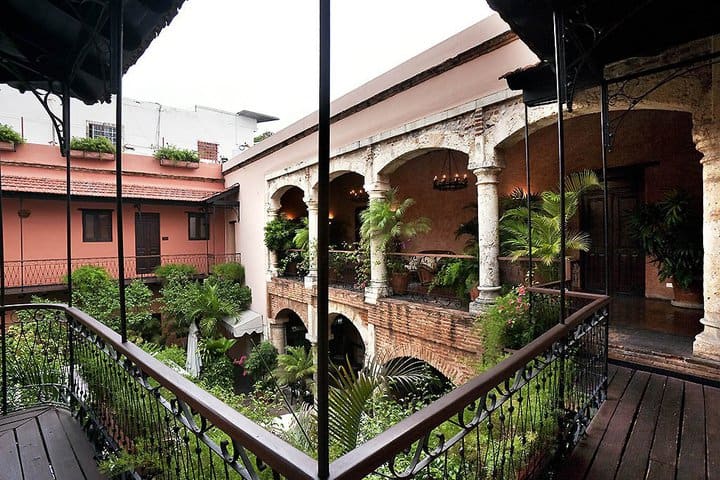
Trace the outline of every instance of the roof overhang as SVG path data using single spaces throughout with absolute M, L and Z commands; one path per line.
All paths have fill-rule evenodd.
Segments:
M 212 195 L 203 200 L 206 204 L 218 206 L 233 207 L 239 206 L 238 196 L 239 192 L 239 184 L 235 184 L 222 191 Z
M 259 334 L 263 334 L 263 326 L 262 315 L 251 310 L 247 310 L 234 317 L 227 317 L 222 320 L 222 325 L 231 337 L 235 338 L 239 338 L 245 335 L 250 335 L 255 333 Z
M 237 116 L 243 116 L 254 119 L 259 123 L 279 120 L 279 118 L 274 116 L 269 115 L 248 110 L 244 110 L 237 112 Z
M 535 104 L 553 101 L 555 97 L 554 41 L 553 32 L 553 8 L 560 8 L 565 15 L 566 35 L 566 62 L 569 79 L 573 82 L 572 88 L 578 90 L 598 85 L 604 80 L 604 70 L 606 66 L 629 58 L 654 56 L 679 45 L 720 33 L 720 2 L 703 0 L 689 0 L 682 2 L 671 0 L 640 0 L 636 1 L 618 0 L 567 0 L 558 2 L 531 0 L 487 0 L 490 7 L 497 11 L 513 30 L 541 60 L 539 64 L 504 75 L 511 89 L 524 91 L 526 103 Z
M 71 95 L 88 104 L 109 100 L 113 90 L 110 84 L 110 0 L 71 2 L 63 0 L 4 0 L 0 17 L 0 83 L 7 83 L 23 91 L 37 89 L 60 93 L 65 82 L 69 85 Z M 122 0 L 124 5 L 123 54 L 123 73 L 135 63 L 156 36 L 173 19 L 184 0 Z

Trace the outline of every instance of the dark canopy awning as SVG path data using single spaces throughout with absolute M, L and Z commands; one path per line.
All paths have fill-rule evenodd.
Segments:
M 554 72 L 553 5 L 564 12 L 567 32 L 566 57 L 568 75 L 575 80 L 575 88 L 579 89 L 599 84 L 603 79 L 602 74 L 605 66 L 628 58 L 653 56 L 673 47 L 720 32 L 720 0 L 570 0 L 553 2 L 549 0 L 488 0 L 488 4 L 508 23 L 511 28 L 542 61 L 537 65 L 512 72 L 505 76 L 511 89 L 524 91 L 526 102 L 531 104 L 551 101 L 555 98 Z
M 73 1 L 65 0 L 3 0 L 0 15 L 0 83 L 7 83 L 21 90 L 40 89 L 62 92 L 61 83 L 67 81 L 70 87 L 70 94 L 88 104 L 110 100 L 110 4 L 116 0 Z M 124 57 L 123 68 L 124 72 L 134 64 L 158 33 L 173 19 L 184 0 L 124 0 Z

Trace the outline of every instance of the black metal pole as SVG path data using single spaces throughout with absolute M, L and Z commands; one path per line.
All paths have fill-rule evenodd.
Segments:
M 118 277 L 120 312 L 120 321 L 121 337 L 123 342 L 127 341 L 126 305 L 125 298 L 125 280 L 123 222 L 122 173 L 122 85 L 123 63 L 123 1 L 112 2 L 111 19 L 112 34 L 111 45 L 111 75 L 116 97 L 116 140 L 115 144 L 116 166 L 116 204 Z
M 529 136 L 528 113 L 528 108 L 527 104 L 524 104 L 524 139 L 525 161 L 526 187 L 526 205 L 528 212 L 527 216 L 528 226 L 528 260 L 529 264 L 528 273 L 528 284 L 532 287 L 533 281 L 533 258 L 531 212 L 531 176 L 530 157 Z
M 318 226 L 317 249 L 317 344 L 318 446 L 318 479 L 323 480 L 329 478 L 329 417 L 328 402 L 329 380 L 328 376 L 329 364 L 328 287 L 328 235 L 330 130 L 330 0 L 320 0 L 319 4 L 320 20 L 319 42 L 320 46 L 319 59 L 318 155 Z
M 565 255 L 566 251 L 565 186 L 565 158 L 563 105 L 565 98 L 566 82 L 564 36 L 564 19 L 561 11 L 553 11 L 555 52 L 555 72 L 557 103 L 558 160 L 560 185 L 560 266 L 559 270 L 560 290 L 560 323 L 565 323 L 566 313 L 565 299 L 566 293 Z
M 0 313 L 0 358 L 2 373 L 2 414 L 6 415 L 8 411 L 8 400 L 7 396 L 8 392 L 7 364 L 6 339 L 6 313 L 4 307 Z M 2 174 L 0 170 L 0 306 L 5 307 L 5 269 L 3 211 Z
M 71 168 L 70 143 L 71 139 L 70 104 L 70 90 L 68 82 L 63 85 L 62 110 L 62 114 L 64 154 L 66 162 L 66 248 L 67 270 L 68 292 L 68 305 L 72 306 L 72 295 L 73 291 L 72 276 L 72 262 L 71 223 Z
M 601 132 L 603 191 L 603 232 L 604 252 L 605 256 L 604 261 L 604 289 L 605 295 L 609 295 L 610 291 L 610 262 L 609 239 L 609 198 L 607 174 L 608 165 L 608 161 L 607 157 L 610 143 L 609 132 L 609 110 L 608 87 L 607 83 L 601 82 L 601 106 Z M 608 380 L 609 319 L 609 313 L 604 326 L 604 344 L 603 367 L 604 388 L 607 395 Z

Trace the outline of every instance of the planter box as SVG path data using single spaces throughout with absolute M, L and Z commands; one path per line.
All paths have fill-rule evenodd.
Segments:
M 97 152 L 77 150 L 71 150 L 70 153 L 71 158 L 80 158 L 96 160 L 102 160 L 109 161 L 115 159 L 115 155 L 112 153 Z
M 16 149 L 16 144 L 13 142 L 0 142 L 0 151 L 15 151 Z
M 199 168 L 199 162 L 175 161 L 170 159 L 162 158 L 160 160 L 160 165 L 165 166 L 185 168 L 195 169 Z

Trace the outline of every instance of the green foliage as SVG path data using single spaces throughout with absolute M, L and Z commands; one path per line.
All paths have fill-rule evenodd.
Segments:
M 248 309 L 252 301 L 251 289 L 247 286 L 232 281 L 220 279 L 215 279 L 215 277 L 210 277 L 208 280 L 217 286 L 217 294 L 221 300 L 230 304 L 233 308 L 233 315 Z
M 172 145 L 167 145 L 159 148 L 155 151 L 154 155 L 156 159 L 168 159 L 177 162 L 185 162 L 198 163 L 199 161 L 198 152 L 191 150 L 178 148 Z
M 457 297 L 464 300 L 468 300 L 470 291 L 478 282 L 478 262 L 476 257 L 472 259 L 451 259 L 442 265 L 434 277 L 428 289 L 430 291 L 436 287 L 444 287 L 452 289 Z
M 9 125 L 0 123 L 0 142 L 11 142 L 16 144 L 20 144 L 24 142 L 22 136 L 17 132 Z
M 503 251 L 514 259 L 529 255 L 528 245 L 532 244 L 532 255 L 546 266 L 550 266 L 560 258 L 561 223 L 562 217 L 560 209 L 560 194 L 552 191 L 545 191 L 540 196 L 540 200 L 531 203 L 530 219 L 532 230 L 532 239 L 528 238 L 528 209 L 526 205 L 521 205 L 508 209 L 500 219 L 500 228 L 503 239 Z M 566 191 L 565 196 L 566 250 L 589 251 L 590 239 L 588 233 L 575 231 L 568 227 L 568 223 L 576 214 L 581 196 L 587 191 L 601 186 L 596 174 L 589 170 L 569 174 L 565 180 Z
M 182 276 L 189 279 L 198 274 L 196 267 L 188 264 L 164 264 L 156 268 L 154 274 L 164 282 L 168 280 L 171 277 L 178 276 Z
M 111 141 L 107 138 L 102 136 L 97 137 L 86 137 L 82 138 L 72 137 L 70 144 L 70 149 L 90 152 L 113 153 L 115 152 L 115 147 Z
M 269 341 L 264 341 L 254 346 L 243 366 L 245 370 L 258 385 L 258 388 L 265 389 L 267 383 L 271 381 L 271 373 L 277 368 L 278 362 L 278 351 Z
M 350 245 L 343 243 L 336 247 L 331 245 L 328 261 L 328 266 L 330 270 L 342 278 L 349 276 L 354 277 L 354 285 L 360 289 L 364 288 L 369 280 L 370 272 L 370 263 L 369 242 L 362 241 L 359 243 L 354 243 Z
M 233 302 L 225 292 L 230 291 L 232 287 L 238 285 L 228 282 L 222 282 L 216 281 L 212 278 L 207 278 L 200 286 L 193 290 L 194 295 L 191 302 L 191 307 L 184 318 L 186 322 L 198 321 L 201 335 L 207 338 L 213 337 L 217 334 L 216 330 L 218 322 L 223 318 L 234 315 L 238 312 L 238 305 Z
M 670 279 L 682 289 L 701 284 L 703 261 L 702 217 L 698 202 L 691 198 L 686 192 L 679 190 L 672 190 L 667 192 L 663 200 L 657 203 L 641 205 L 631 216 L 632 237 L 641 243 L 646 253 L 658 267 L 660 281 Z
M 364 239 L 377 238 L 383 250 L 389 250 L 393 243 L 408 240 L 420 234 L 424 234 L 430 231 L 430 220 L 425 217 L 419 217 L 410 221 L 404 219 L 407 212 L 416 202 L 410 198 L 403 200 L 398 199 L 397 189 L 393 188 L 384 193 L 384 198 L 371 200 L 368 207 L 360 214 L 361 222 L 360 234 Z
M 309 233 L 308 218 L 304 216 L 300 221 L 300 226 L 295 229 L 295 234 L 293 238 L 293 245 L 297 248 L 303 250 L 307 250 L 309 246 Z
M 199 294 L 199 286 L 198 282 L 192 281 L 183 274 L 171 274 L 167 279 L 160 290 L 161 298 L 161 306 L 162 312 L 175 322 L 178 336 L 182 336 L 187 335 L 187 330 L 190 324 L 193 319 L 187 318 L 187 313 L 192 311 L 195 306 L 195 299 Z
M 89 265 L 77 268 L 72 273 L 73 290 L 72 295 L 73 305 L 82 310 L 92 317 L 116 330 L 120 327 L 116 311 L 119 307 L 119 297 L 117 284 L 103 267 Z
M 275 377 L 280 385 L 286 385 L 290 387 L 293 397 L 306 398 L 312 389 L 312 377 L 315 372 L 315 368 L 312 354 L 306 350 L 303 346 L 293 347 L 291 346 L 286 348 L 286 353 L 278 355 L 277 360 L 278 366 L 275 371 Z
M 270 250 L 275 252 L 280 256 L 287 250 L 293 248 L 293 240 L 296 234 L 297 227 L 297 223 L 282 216 L 278 216 L 267 223 L 264 228 L 264 239 L 266 247 Z
M 168 346 L 153 353 L 153 356 L 160 361 L 171 366 L 176 365 L 180 367 L 184 367 L 186 360 L 186 353 L 184 349 L 176 346 Z M 144 349 L 148 345 L 154 345 L 151 343 L 143 345 Z
M 270 137 L 275 133 L 270 131 L 266 131 L 256 136 L 255 136 L 253 140 L 254 144 L 256 144 Z
M 228 263 L 217 264 L 212 267 L 212 274 L 220 279 L 240 284 L 244 284 L 245 280 L 245 270 L 242 264 L 235 262 L 226 262 Z
M 126 314 L 128 329 L 137 334 L 146 340 L 150 340 L 160 334 L 160 321 L 151 315 L 150 308 L 153 298 L 152 292 L 148 286 L 139 280 L 134 280 L 125 288 L 126 302 Z M 119 297 L 118 299 L 118 310 L 119 308 Z
M 404 358 L 382 365 L 374 359 L 370 360 L 360 372 L 356 373 L 350 364 L 343 366 L 336 366 L 331 374 L 332 384 L 328 395 L 330 436 L 337 445 L 338 454 L 342 455 L 354 449 L 358 444 L 363 419 L 367 413 L 371 401 L 375 398 L 380 398 L 388 394 L 393 386 L 400 386 L 407 389 L 426 380 L 422 362 L 409 358 Z
M 163 471 L 163 462 L 160 455 L 153 446 L 153 444 L 142 438 L 136 442 L 133 453 L 123 450 L 108 455 L 108 457 L 98 462 L 99 472 L 111 478 L 118 477 L 123 474 L 142 470 L 143 478 L 153 478 L 155 474 L 159 473 Z

